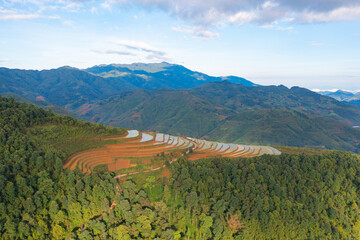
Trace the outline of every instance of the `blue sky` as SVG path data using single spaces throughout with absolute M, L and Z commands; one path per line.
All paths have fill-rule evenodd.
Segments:
M 302 86 L 312 89 L 330 89 L 337 88 L 353 90 L 360 89 L 360 0 L 276 0 L 272 1 L 256 0 L 134 0 L 105 0 L 101 1 L 81 0 L 0 0 L 0 66 L 12 68 L 33 69 L 48 69 L 68 65 L 80 68 L 84 68 L 99 64 L 167 61 L 171 63 L 181 64 L 193 70 L 216 76 L 233 75 L 244 77 L 259 84 L 270 85 Z

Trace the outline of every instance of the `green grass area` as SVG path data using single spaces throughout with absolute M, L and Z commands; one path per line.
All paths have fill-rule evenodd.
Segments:
M 169 177 L 165 176 L 164 175 L 164 171 L 168 171 L 169 170 L 162 169 L 161 170 L 142 173 L 127 177 L 126 179 L 134 181 L 138 186 L 142 186 L 145 190 L 150 201 L 151 202 L 155 202 L 159 201 L 163 198 L 164 192 L 164 187 L 168 181 Z
M 108 172 L 108 168 L 107 164 L 101 164 L 96 166 L 95 166 L 93 170 L 93 172 L 99 173 L 103 173 Z
M 111 135 L 119 135 L 124 133 L 125 129 L 101 126 L 97 124 L 84 124 L 80 126 L 75 125 L 46 123 L 48 124 L 31 127 L 26 130 L 27 135 L 39 150 L 43 150 L 56 149 L 62 151 L 67 158 L 74 153 L 90 149 L 100 148 L 107 144 L 116 144 L 119 140 L 102 140 L 99 138 Z
M 115 171 L 115 175 L 125 174 L 130 173 L 136 172 L 140 172 L 145 171 L 143 170 L 148 170 L 152 167 L 150 165 L 144 164 L 138 164 L 138 165 L 133 167 L 120 169 Z M 139 173 L 141 174 L 143 173 Z

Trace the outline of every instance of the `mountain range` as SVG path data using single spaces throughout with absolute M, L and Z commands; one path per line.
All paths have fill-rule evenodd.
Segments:
M 17 100 L 33 103 L 39 106 L 52 109 L 63 114 L 71 114 L 82 119 L 109 125 L 144 130 L 160 131 L 176 135 L 181 135 L 248 144 L 303 146 L 345 150 L 360 152 L 360 130 L 351 127 L 360 125 L 360 109 L 354 106 L 300 87 L 270 86 L 261 86 L 239 77 L 214 77 L 198 72 L 192 71 L 182 66 L 163 62 L 155 64 L 122 64 L 100 65 L 85 69 L 79 69 L 68 67 L 41 71 L 0 68 L 0 95 L 13 95 Z
M 349 103 L 357 106 L 360 107 L 360 91 L 351 92 L 349 91 L 343 90 L 329 91 L 325 90 L 321 90 L 316 92 L 320 93 L 319 94 L 331 97 L 339 101 L 341 101 Z
M 31 100 L 39 98 L 63 107 L 74 102 L 80 102 L 85 103 L 95 99 L 102 99 L 109 96 L 132 89 L 140 88 L 147 89 L 153 89 L 163 87 L 167 87 L 176 89 L 183 88 L 190 88 L 198 86 L 208 82 L 228 80 L 232 82 L 249 86 L 255 86 L 257 85 L 245 79 L 233 76 L 225 77 L 213 77 L 187 69 L 183 66 L 165 63 L 158 63 L 154 64 L 141 64 L 119 65 L 117 64 L 96 66 L 83 70 L 66 66 L 55 69 L 38 71 L 36 70 L 27 70 L 0 68 L 0 93 L 15 93 Z
M 295 87 L 289 89 L 283 86 L 267 86 L 249 87 L 224 81 L 225 82 L 212 82 L 190 89 L 160 89 L 150 90 L 138 89 L 129 91 L 87 104 L 71 106 L 67 109 L 84 119 L 104 124 L 143 130 L 155 130 L 172 134 L 212 139 L 220 141 L 253 144 L 262 144 L 300 146 L 318 146 L 316 147 L 358 151 L 359 147 L 360 132 L 347 124 L 356 125 L 360 123 L 360 111 L 355 107 L 315 93 L 303 88 Z

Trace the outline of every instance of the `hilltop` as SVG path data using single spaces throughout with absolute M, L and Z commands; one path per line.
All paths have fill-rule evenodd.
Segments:
M 150 89 L 161 88 L 171 88 L 175 89 L 188 88 L 192 88 L 210 82 L 220 82 L 226 80 L 237 84 L 241 84 L 247 86 L 256 86 L 258 85 L 243 78 L 234 76 L 220 77 L 215 77 L 188 69 L 183 66 L 175 64 L 171 64 L 164 62 L 160 63 L 155 63 L 147 64 L 143 63 L 125 64 L 120 64 L 100 65 L 85 69 L 88 72 L 105 78 L 114 79 L 120 79 L 133 85 L 134 88 Z

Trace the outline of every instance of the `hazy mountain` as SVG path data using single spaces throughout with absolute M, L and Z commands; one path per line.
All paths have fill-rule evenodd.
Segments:
M 360 98 L 360 92 L 357 91 L 353 92 L 344 90 L 340 90 L 332 91 L 325 90 L 323 91 L 318 91 L 316 92 L 322 95 L 329 96 L 336 99 L 340 101 L 348 101 Z
M 331 97 L 337 100 L 347 102 L 349 103 L 357 106 L 360 107 L 360 93 L 359 91 L 353 92 L 341 90 L 333 91 L 328 91 L 324 90 L 326 91 L 317 91 L 319 94 Z

